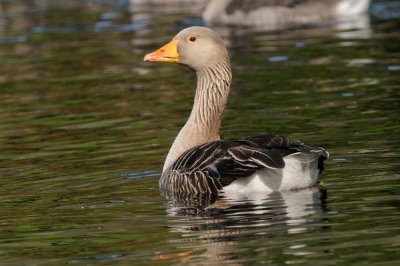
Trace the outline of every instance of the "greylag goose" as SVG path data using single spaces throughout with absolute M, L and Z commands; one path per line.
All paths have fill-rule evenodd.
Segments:
M 144 61 L 155 62 L 175 62 L 186 66 L 195 71 L 197 78 L 197 86 L 192 110 L 189 118 L 177 136 L 166 158 L 159 184 L 160 190 L 172 193 L 183 193 L 193 195 L 208 193 L 214 194 L 222 191 L 235 193 L 268 192 L 279 190 L 288 190 L 309 187 L 316 183 L 323 168 L 323 162 L 329 155 L 325 149 L 309 145 L 278 135 L 264 135 L 249 137 L 237 140 L 220 140 L 219 133 L 222 115 L 227 102 L 232 77 L 228 53 L 220 36 L 214 31 L 205 27 L 190 27 L 179 32 L 168 44 L 153 52 L 145 55 Z
M 211 0 L 205 9 L 202 16 L 207 25 L 220 24 L 224 24 L 250 26 L 261 26 L 265 29 L 279 29 L 288 26 L 303 24 L 317 23 L 332 20 L 339 20 L 343 18 L 347 18 L 365 13 L 368 8 L 370 0 L 277 0 Z

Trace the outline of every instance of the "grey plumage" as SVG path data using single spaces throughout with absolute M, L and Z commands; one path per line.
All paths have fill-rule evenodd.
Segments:
M 325 149 L 304 144 L 298 141 L 294 141 L 279 135 L 261 135 L 238 140 L 220 140 L 200 145 L 189 150 L 182 154 L 176 162 L 162 174 L 159 184 L 160 190 L 178 193 L 198 194 L 209 193 L 216 193 L 224 187 L 230 184 L 237 179 L 248 177 L 263 168 L 283 168 L 285 164 L 282 157 L 295 153 L 300 152 L 314 153 L 320 157 L 319 168 L 321 172 L 323 169 L 323 161 L 329 156 Z
M 197 78 L 197 87 L 192 111 L 188 120 L 177 136 L 166 158 L 162 175 L 159 182 L 160 189 L 166 195 L 191 195 L 216 194 L 223 189 L 227 191 L 246 188 L 248 180 L 257 180 L 249 185 L 249 191 L 268 189 L 269 191 L 309 186 L 314 184 L 323 168 L 323 162 L 328 156 L 328 152 L 322 148 L 310 146 L 278 135 L 264 135 L 235 140 L 220 140 L 219 133 L 221 118 L 226 105 L 232 78 L 228 53 L 219 35 L 210 29 L 202 27 L 190 27 L 177 34 L 170 43 L 156 51 L 145 56 L 146 61 L 176 62 L 188 66 L 196 72 Z M 256 174 L 256 179 L 249 178 Z M 286 163 L 291 167 L 285 167 Z
M 370 0 L 211 0 L 203 12 L 203 19 L 207 25 L 217 25 L 221 24 L 228 25 L 234 25 L 251 26 L 266 30 L 274 30 L 303 25 L 311 25 L 317 23 L 328 23 L 337 22 L 343 19 L 348 19 L 366 12 L 368 8 Z
M 263 7 L 283 7 L 292 8 L 298 5 L 303 3 L 310 2 L 310 0 L 232 0 L 226 7 L 226 12 L 227 14 L 231 14 L 237 11 L 238 10 L 240 10 L 246 13 Z M 325 5 L 327 1 L 325 1 Z

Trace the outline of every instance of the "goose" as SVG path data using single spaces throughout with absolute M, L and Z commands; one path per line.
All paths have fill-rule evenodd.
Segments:
M 291 140 L 284 136 L 278 135 L 260 135 L 234 140 L 221 140 L 219 133 L 222 115 L 226 106 L 232 78 L 230 63 L 228 52 L 219 34 L 206 27 L 193 26 L 182 30 L 168 43 L 159 49 L 145 55 L 144 61 L 151 62 L 173 62 L 189 67 L 197 74 L 197 85 L 192 110 L 186 123 L 180 131 L 172 145 L 166 158 L 159 182 L 159 190 L 174 195 L 184 194 L 189 195 L 228 193 L 242 193 L 267 192 L 305 188 L 315 184 L 323 168 L 323 161 L 329 157 L 329 153 L 324 148 L 308 145 L 296 140 Z
M 250 26 L 261 26 L 265 29 L 278 29 L 294 25 L 316 23 L 333 20 L 337 20 L 349 18 L 365 13 L 369 6 L 370 0 L 271 0 L 211 0 L 204 10 L 202 16 L 206 25 L 223 24 Z

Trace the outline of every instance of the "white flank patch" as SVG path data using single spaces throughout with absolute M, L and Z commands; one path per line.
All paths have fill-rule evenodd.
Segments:
M 316 183 L 319 175 L 318 162 L 320 155 L 313 153 L 295 153 L 288 156 L 284 157 L 285 165 L 284 169 L 274 169 L 266 168 L 261 170 L 246 178 L 241 178 L 231 183 L 223 189 L 225 193 L 240 193 L 263 192 L 268 192 L 282 190 L 288 190 L 308 187 Z

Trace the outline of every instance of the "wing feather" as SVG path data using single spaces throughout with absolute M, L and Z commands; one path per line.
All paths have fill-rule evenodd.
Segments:
M 182 154 L 172 166 L 164 172 L 160 179 L 160 190 L 166 190 L 181 191 L 187 193 L 199 194 L 204 193 L 216 193 L 225 186 L 240 178 L 244 178 L 253 174 L 258 170 L 265 168 L 279 169 L 285 167 L 284 157 L 293 154 L 301 152 L 308 153 L 312 153 L 320 156 L 319 165 L 320 170 L 323 171 L 323 162 L 329 155 L 325 149 L 307 145 L 298 141 L 290 140 L 284 136 L 276 135 L 261 135 L 238 140 L 220 140 L 200 145 L 189 150 Z
M 244 12 L 247 13 L 260 8 L 267 7 L 280 7 L 293 8 L 300 4 L 307 2 L 309 0 L 232 0 L 226 8 L 227 15 L 228 14 L 234 13 L 234 12 L 239 10 Z

